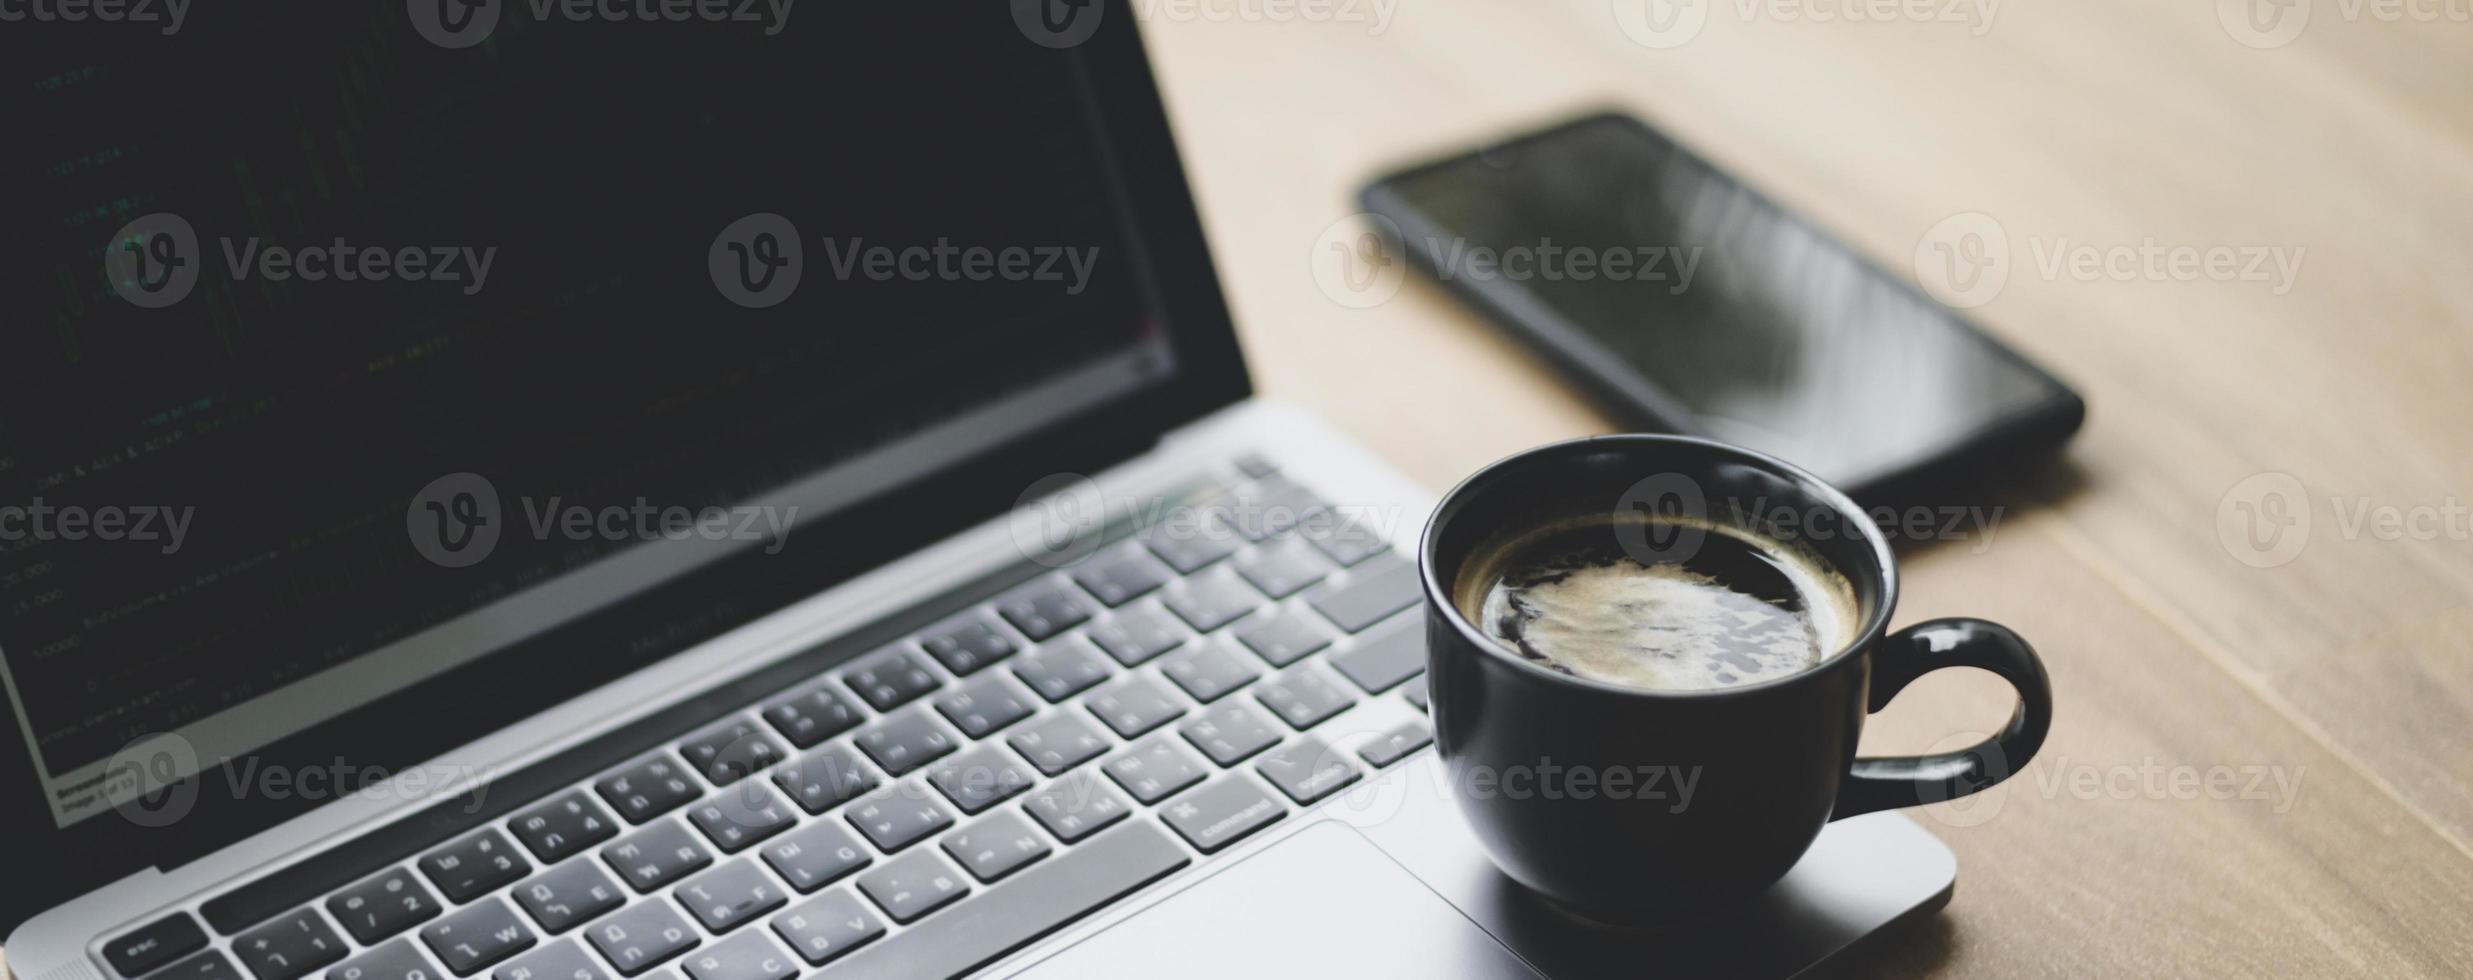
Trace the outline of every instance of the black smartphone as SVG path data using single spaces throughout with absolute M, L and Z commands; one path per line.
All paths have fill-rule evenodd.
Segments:
M 1703 435 L 1770 453 L 1803 466 L 1863 498 L 1937 486 L 1989 457 L 2048 454 L 2078 428 L 2084 402 L 2064 384 L 1936 302 L 1631 116 L 1600 114 L 1380 178 L 1363 192 L 1364 207 L 1412 263 L 1546 356 L 1628 426 Z

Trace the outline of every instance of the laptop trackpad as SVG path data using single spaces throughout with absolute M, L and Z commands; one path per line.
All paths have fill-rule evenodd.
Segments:
M 1270 976 L 1410 976 L 1423 978 L 1536 976 L 1526 965 L 1347 824 L 1325 821 L 1207 878 L 1183 892 L 1032 967 L 1019 976 L 1037 978 L 1164 976 L 1255 980 Z

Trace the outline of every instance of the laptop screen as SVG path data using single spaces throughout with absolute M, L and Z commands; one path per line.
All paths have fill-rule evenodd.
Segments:
M 536 651 L 496 672 L 499 658 L 710 568 L 771 566 L 810 591 L 966 515 L 904 513 L 897 495 L 1194 377 L 1235 371 L 1218 309 L 1182 317 L 1168 294 L 1199 265 L 1189 209 L 1128 24 L 1079 48 L 1037 43 L 998 5 L 965 17 L 938 5 L 630 5 L 270 3 L 194 11 L 175 34 L 124 24 L 63 25 L 49 46 L 9 59 L 11 260 L 0 395 L 0 665 L 21 754 L 54 828 L 107 819 L 129 800 L 341 723 L 368 736 L 370 714 L 419 689 L 438 727 L 465 726 L 457 691 L 504 710 L 526 702 L 472 688 L 544 678 L 534 703 L 646 664 L 728 623 L 608 651 Z M 325 753 L 379 759 L 416 744 L 390 736 Z M 980 495 L 1010 501 L 1020 481 Z

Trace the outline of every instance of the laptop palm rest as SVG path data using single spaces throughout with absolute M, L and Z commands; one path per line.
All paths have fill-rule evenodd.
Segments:
M 1504 978 L 1536 975 L 1506 949 L 1349 826 L 1327 820 L 1240 861 L 1163 902 L 1032 967 L 1019 977 L 1058 980 L 1104 977 L 1177 977 L 1181 980 L 1247 980 L 1283 976 L 1466 978 Z

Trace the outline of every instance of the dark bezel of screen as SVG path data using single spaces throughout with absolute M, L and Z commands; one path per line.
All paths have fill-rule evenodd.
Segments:
M 413 766 L 641 666 L 1007 510 L 1031 481 L 1056 472 L 1095 472 L 1153 445 L 1162 433 L 1248 396 L 1250 385 L 1176 147 L 1134 21 L 1119 15 L 1103 19 L 1094 37 L 1077 47 L 1036 55 L 1070 59 L 1106 125 L 1103 137 L 1150 267 L 1175 365 L 1172 373 L 1132 395 L 1077 415 L 996 453 L 974 458 L 802 528 L 801 535 L 837 541 L 832 548 L 728 560 L 630 601 L 620 610 L 566 627 L 260 749 L 261 764 L 324 766 L 340 755 L 360 766 Z M 21 848 L 16 887 L 0 890 L 0 935 L 40 910 L 144 868 L 180 865 L 311 809 L 312 802 L 234 796 L 228 780 L 211 770 L 201 776 L 195 808 L 171 826 L 151 830 L 107 814 L 56 830 L 28 758 L 15 749 L 0 754 L 0 832 Z M 662 639 L 641 655 L 610 657 L 649 636 Z M 9 729 L 18 727 L 13 710 L 0 705 Z

